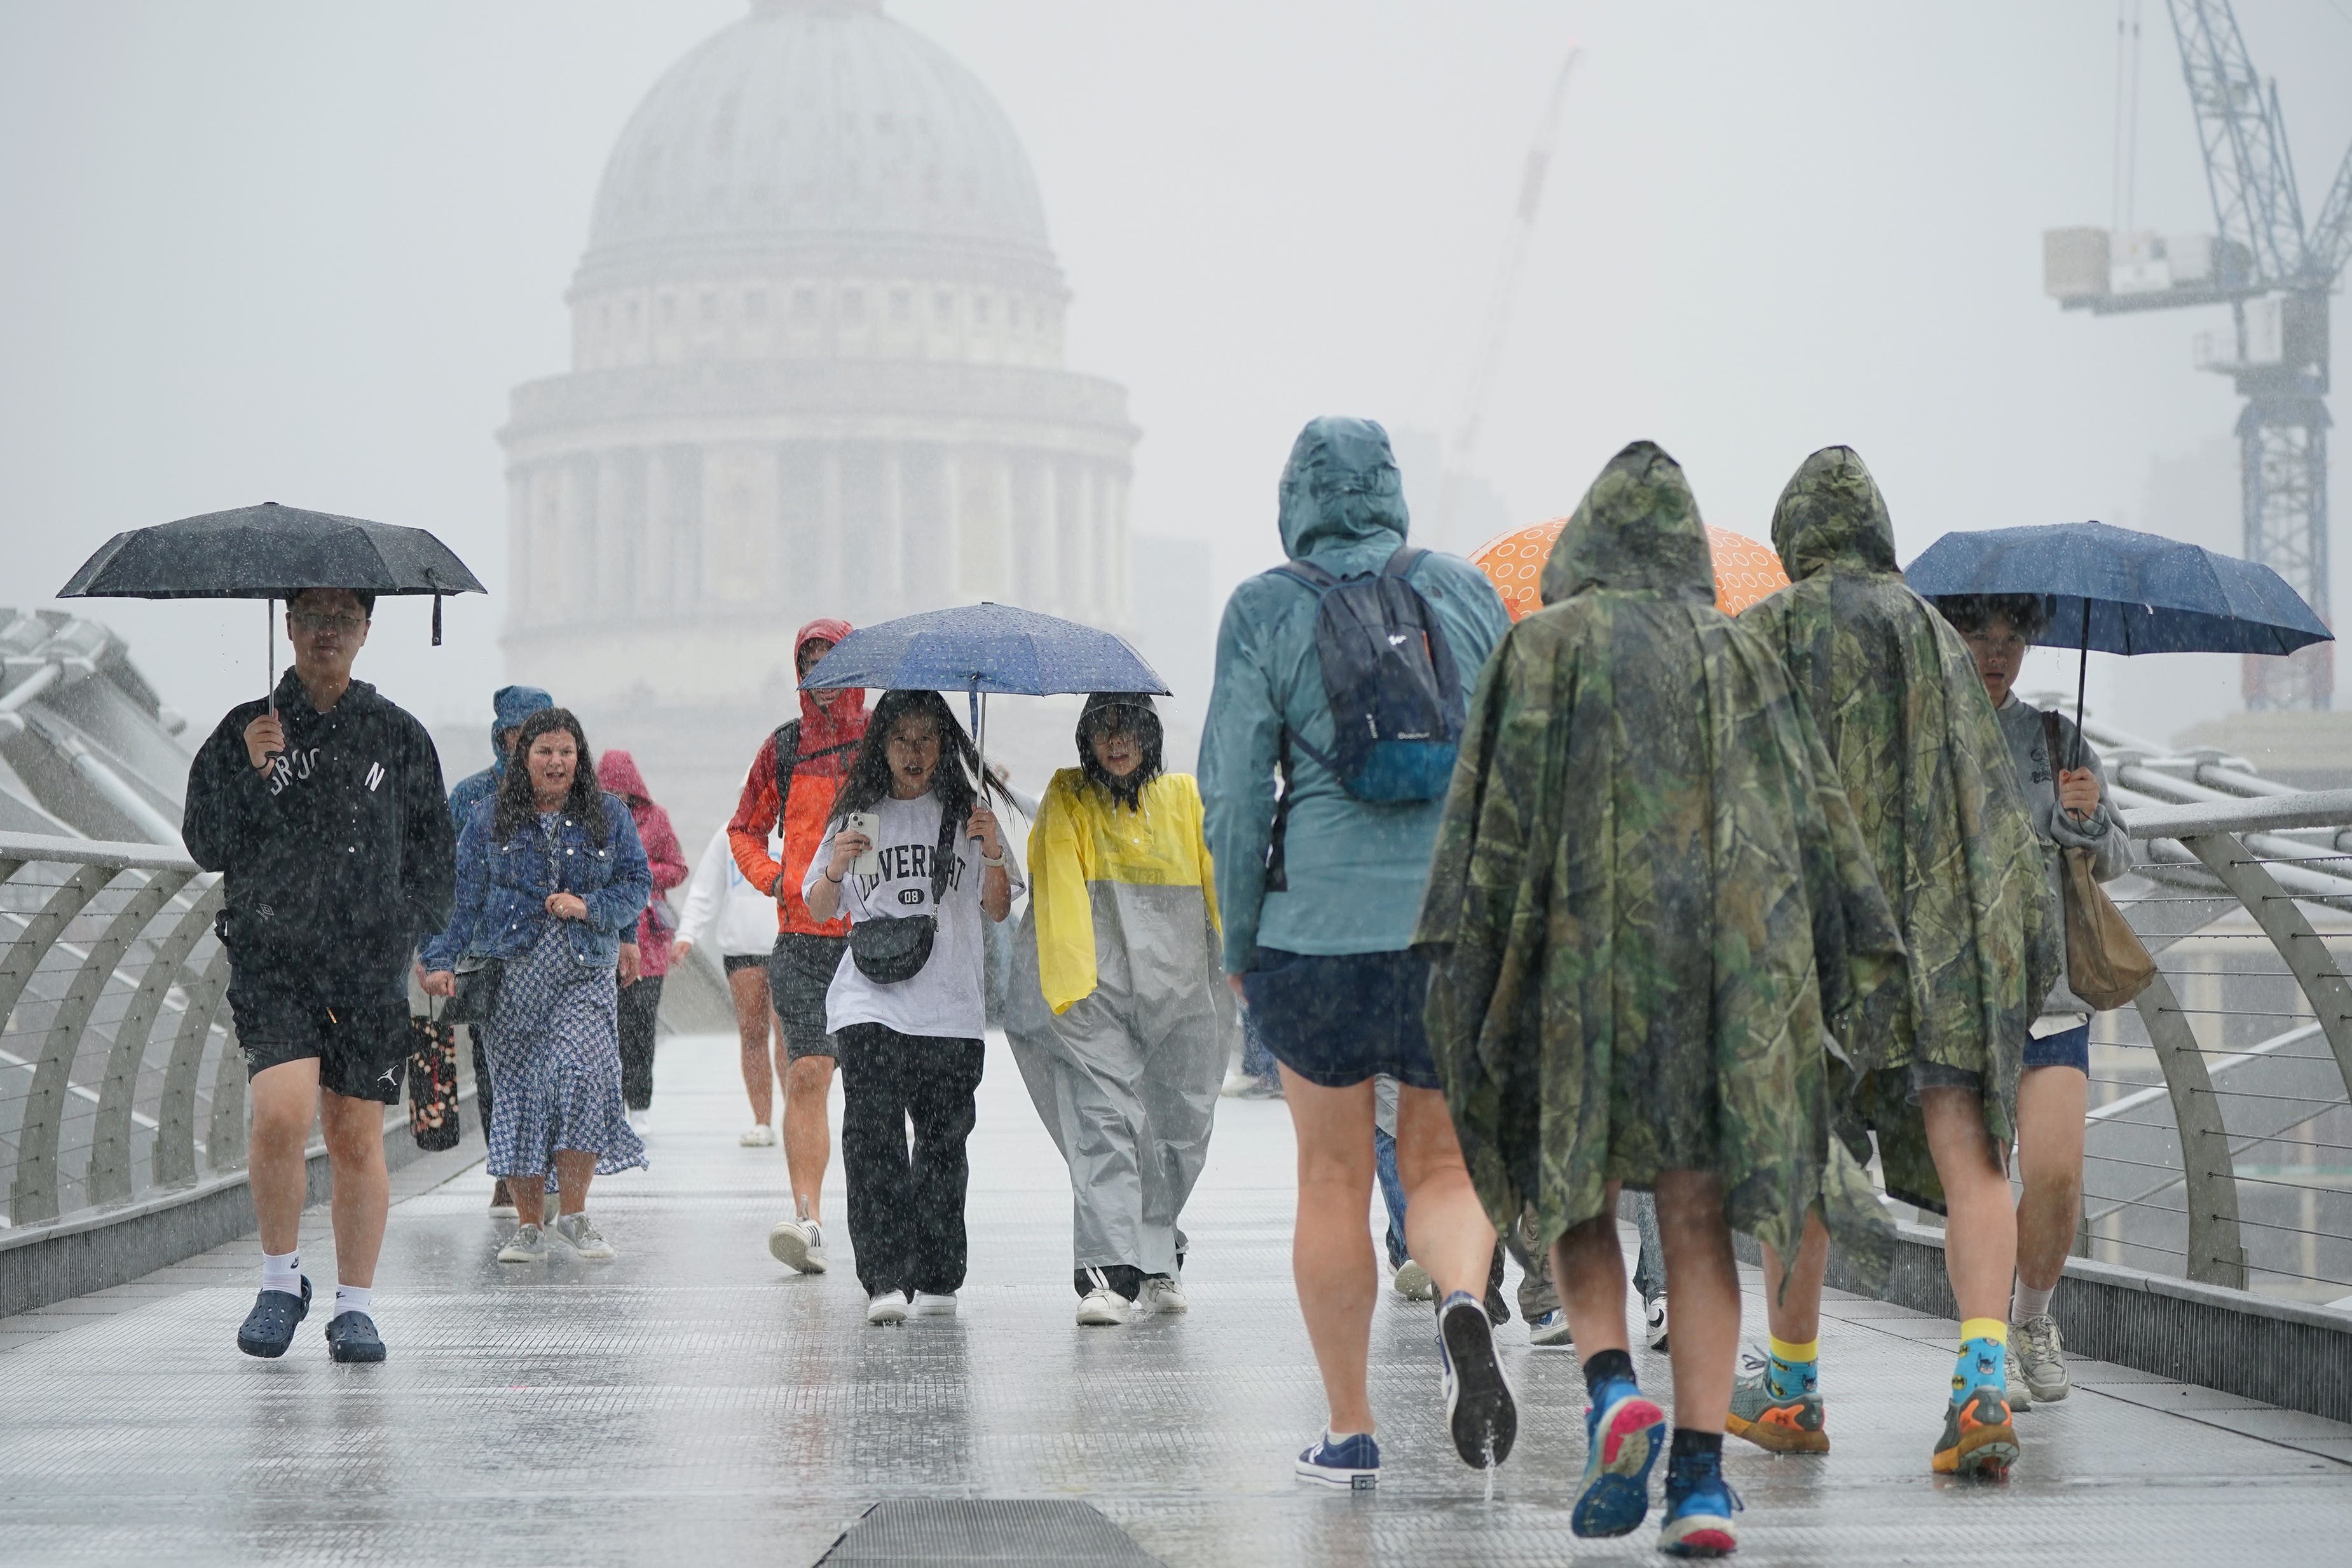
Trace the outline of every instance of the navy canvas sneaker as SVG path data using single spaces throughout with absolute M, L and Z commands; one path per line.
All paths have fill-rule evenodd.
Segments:
M 1516 1438 L 1517 1416 L 1512 1393 L 1495 1353 L 1491 1323 L 1479 1299 L 1456 1291 L 1442 1305 L 1438 1318 L 1442 1378 L 1450 1431 L 1459 1456 L 1467 1466 L 1483 1470 L 1507 1458 Z
M 238 1332 L 237 1345 L 247 1354 L 265 1358 L 281 1357 L 289 1346 L 299 1323 L 306 1317 L 312 1294 L 311 1281 L 302 1275 L 299 1297 L 280 1291 L 266 1290 L 257 1292 L 257 1301 Z
M 1377 1487 L 1381 1458 L 1376 1441 L 1370 1434 L 1352 1434 L 1335 1445 L 1328 1441 L 1328 1434 L 1302 1451 L 1294 1468 L 1297 1479 L 1340 1490 L 1369 1492 Z

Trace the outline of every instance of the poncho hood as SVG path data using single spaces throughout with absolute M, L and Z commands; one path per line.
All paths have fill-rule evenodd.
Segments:
M 1890 515 L 1878 486 L 1857 452 L 1839 444 L 1821 449 L 1807 458 L 1785 487 L 1778 502 L 1771 525 L 1771 540 L 1791 581 L 1801 581 L 1822 571 L 1841 570 L 1884 573 L 1898 573 Z
M 1557 539 L 1538 584 L 1542 601 L 1548 606 L 1588 589 L 1654 591 L 1666 598 L 1712 604 L 1715 599 L 1712 553 L 1696 501 L 1679 464 L 1652 441 L 1637 441 L 1620 450 L 1593 482 Z
M 508 758 L 499 738 L 505 732 L 519 727 L 531 714 L 554 707 L 552 695 L 541 688 L 515 685 L 500 688 L 493 695 L 494 718 L 490 734 L 494 772 L 502 778 Z
M 829 709 L 818 705 L 815 693 L 804 689 L 800 692 L 801 724 L 800 749 L 803 756 L 862 737 L 867 726 L 866 693 L 861 688 L 840 690 Z M 850 635 L 854 628 L 844 620 L 820 617 L 802 626 L 793 643 L 796 670 L 801 651 L 812 640 L 822 640 L 836 645 Z M 845 757 L 836 760 L 845 765 Z
M 635 810 L 652 803 L 652 798 L 641 772 L 628 750 L 611 747 L 599 755 L 596 767 L 597 782 L 605 791 L 620 796 Z
M 1405 543 L 1410 518 L 1387 431 L 1374 421 L 1341 416 L 1322 416 L 1309 422 L 1296 441 L 1279 484 L 1279 529 L 1286 555 L 1295 561 L 1333 546 L 1387 542 L 1392 547 Z

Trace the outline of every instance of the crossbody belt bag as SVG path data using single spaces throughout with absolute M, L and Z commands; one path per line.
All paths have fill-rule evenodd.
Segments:
M 931 953 L 937 929 L 938 912 L 941 906 L 955 851 L 956 821 L 942 804 L 940 833 L 933 862 L 930 912 L 912 916 L 869 916 L 854 921 L 849 936 L 850 952 L 858 971 L 878 985 L 906 982 L 922 970 Z
M 2092 851 L 2062 847 L 2062 885 L 2069 989 L 2096 1011 L 2119 1008 L 2134 1000 L 2151 983 L 2158 971 L 2150 955 L 2095 878 Z M 2042 727 L 2051 767 L 2053 793 L 2057 790 L 2061 751 L 2060 724 L 2055 714 L 2043 712 Z

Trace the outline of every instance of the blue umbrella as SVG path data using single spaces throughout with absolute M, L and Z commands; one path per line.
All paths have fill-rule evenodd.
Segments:
M 1096 628 L 1006 605 L 986 603 L 921 613 L 853 631 L 800 682 L 803 689 L 862 688 L 967 692 L 975 728 L 984 753 L 984 694 L 1035 695 L 1126 692 L 1169 695 L 1169 687 L 1124 639 Z
M 2079 650 L 2077 723 L 2079 730 L 2088 651 L 2125 653 L 2205 652 L 2284 655 L 2311 643 L 2332 640 L 2332 632 L 2299 595 L 2269 567 L 2155 535 L 2090 522 L 1947 533 L 1905 570 L 1911 589 L 1930 599 L 1957 595 L 2039 595 L 2049 618 L 2036 643 Z

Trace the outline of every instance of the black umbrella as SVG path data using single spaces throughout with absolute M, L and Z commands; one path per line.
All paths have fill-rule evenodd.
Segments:
M 285 507 L 274 501 L 117 534 L 89 558 L 59 591 L 58 597 L 264 599 L 270 691 L 274 713 L 274 601 L 312 588 L 346 588 L 384 596 L 433 595 L 432 642 L 442 641 L 440 601 L 444 594 L 487 591 L 457 555 L 426 530 Z

